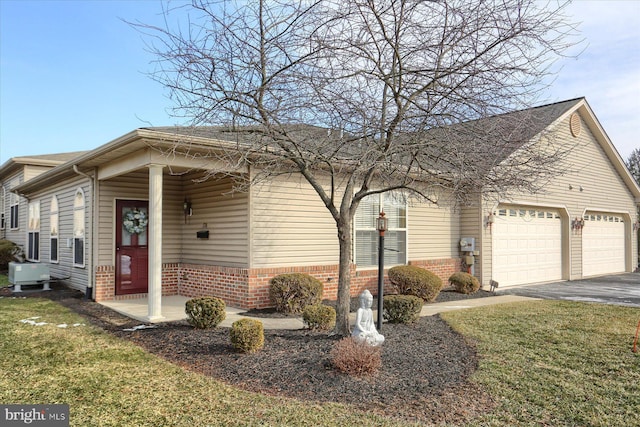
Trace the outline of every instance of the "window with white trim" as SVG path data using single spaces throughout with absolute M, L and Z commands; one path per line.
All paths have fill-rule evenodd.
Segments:
M 19 229 L 19 196 L 13 193 L 10 193 L 10 229 Z
M 51 200 L 50 209 L 50 263 L 58 263 L 59 259 L 58 257 L 59 251 L 59 221 L 58 204 L 58 200 L 56 196 L 52 196 Z
M 27 259 L 31 261 L 39 261 L 40 230 L 40 201 L 36 201 L 28 203 L 28 228 L 27 251 Z
M 379 233 L 376 228 L 376 220 L 383 209 L 388 220 L 388 229 L 385 233 L 384 248 L 384 258 L 385 268 L 397 265 L 404 265 L 407 261 L 407 204 L 403 197 L 391 192 L 381 194 L 371 195 L 362 200 L 355 215 L 355 262 L 358 268 L 378 266 L 378 251 Z
M 80 187 L 75 194 L 74 200 L 73 223 L 73 264 L 77 267 L 84 267 L 85 251 L 85 197 L 84 192 Z

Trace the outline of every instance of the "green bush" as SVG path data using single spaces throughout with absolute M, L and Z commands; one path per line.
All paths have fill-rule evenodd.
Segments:
M 349 375 L 360 376 L 374 373 L 381 367 L 381 346 L 373 346 L 368 344 L 363 340 L 358 340 L 352 337 L 347 337 L 337 342 L 331 352 L 331 361 L 334 367 L 338 370 Z
M 216 327 L 219 324 L 226 318 L 226 305 L 222 299 L 214 297 L 199 297 L 188 300 L 185 305 L 185 310 L 188 323 L 194 327 L 200 329 L 204 329 Z
M 413 295 L 423 299 L 425 302 L 433 302 L 437 297 L 440 291 L 443 287 L 442 279 L 433 273 L 417 266 L 406 265 L 393 267 L 389 269 L 388 276 L 391 282 L 395 287 L 400 295 Z
M 390 295 L 383 298 L 383 317 L 390 323 L 402 323 L 406 324 L 415 322 L 419 317 L 423 304 L 423 300 L 417 296 L 409 295 Z
M 276 276 L 270 280 L 269 294 L 270 300 L 275 307 L 277 311 L 287 313 L 301 313 L 307 305 L 321 304 L 323 292 L 323 284 L 317 279 L 307 274 L 299 273 L 290 273 Z
M 22 261 L 24 258 L 24 253 L 20 246 L 16 245 L 14 242 L 8 240 L 2 239 L 0 242 L 0 271 L 7 271 L 9 262 L 16 261 Z
M 333 307 L 325 305 L 316 304 L 307 306 L 303 311 L 303 319 L 304 323 L 309 329 L 328 330 L 332 329 L 335 325 L 336 321 L 336 311 Z
M 254 319 L 243 318 L 234 322 L 230 330 L 230 339 L 234 348 L 239 351 L 245 353 L 251 353 L 260 350 L 264 344 L 264 329 L 261 321 Z
M 480 288 L 480 284 L 477 278 L 465 272 L 456 272 L 449 277 L 449 283 L 455 287 L 456 291 L 460 292 L 464 294 L 471 294 L 477 292 Z

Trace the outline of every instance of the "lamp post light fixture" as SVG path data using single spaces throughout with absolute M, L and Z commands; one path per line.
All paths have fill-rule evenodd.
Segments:
M 383 299 L 384 277 L 384 235 L 388 225 L 388 220 L 385 216 L 384 211 L 381 211 L 378 218 L 377 217 L 376 227 L 379 233 L 378 258 L 378 301 L 377 324 L 377 330 L 380 331 L 382 327 L 383 309 Z

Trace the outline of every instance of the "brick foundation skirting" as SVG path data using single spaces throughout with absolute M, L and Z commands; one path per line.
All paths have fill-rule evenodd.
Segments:
M 188 297 L 215 296 L 223 299 L 228 306 L 247 309 L 270 307 L 269 294 L 269 280 L 277 275 L 287 273 L 306 273 L 319 279 L 324 285 L 323 299 L 336 300 L 338 288 L 338 265 L 251 269 L 191 264 L 164 264 L 162 274 L 162 296 L 179 295 Z M 96 301 L 131 299 L 143 297 L 148 294 L 115 295 L 115 268 L 111 266 L 98 266 L 96 270 Z M 366 288 L 376 296 L 378 283 L 378 269 L 359 270 L 351 266 L 351 286 L 350 293 L 352 297 L 359 295 Z M 414 260 L 409 263 L 429 270 L 441 277 L 446 285 L 449 276 L 456 271 L 460 271 L 461 260 L 456 258 L 450 259 L 426 260 Z M 385 274 L 385 287 L 390 286 Z

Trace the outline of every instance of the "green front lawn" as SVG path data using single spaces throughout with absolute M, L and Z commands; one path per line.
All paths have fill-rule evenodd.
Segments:
M 0 298 L 0 403 L 69 403 L 71 408 L 71 426 L 183 426 L 236 425 L 400 425 L 338 404 L 313 404 L 241 391 L 210 378 L 187 371 L 88 325 L 72 326 L 85 321 L 81 317 L 49 300 Z M 571 425 L 640 425 L 640 355 L 630 352 L 640 309 L 577 303 L 541 301 L 479 308 L 446 313 L 441 316 L 477 344 L 482 363 L 472 380 L 483 384 L 496 402 L 496 409 L 471 424 L 480 426 Z M 35 316 L 47 325 L 36 326 L 19 321 Z M 65 323 L 67 328 L 56 326 Z
M 554 301 L 534 301 L 536 302 L 499 305 L 479 309 L 444 313 L 442 317 L 462 333 L 476 340 L 481 359 L 480 366 L 473 379 L 484 385 L 497 402 L 497 409 L 480 420 L 474 425 L 599 426 L 640 426 L 640 353 L 632 353 L 632 346 L 636 328 L 640 317 L 640 309 L 607 305 Z
M 190 372 L 145 352 L 140 348 L 87 325 L 72 326 L 77 323 L 86 323 L 81 317 L 57 304 L 47 300 L 24 298 L 1 298 L 0 303 L 0 370 L 4 373 L 0 378 L 0 403 L 65 403 L 70 405 L 71 426 L 183 426 L 312 425 L 379 425 L 387 421 L 372 415 L 355 413 L 346 406 L 331 404 L 313 405 L 279 397 L 272 397 L 242 391 L 201 375 Z M 47 322 L 39 326 L 19 322 L 36 316 L 35 322 Z M 67 324 L 68 328 L 58 328 L 59 324 Z

